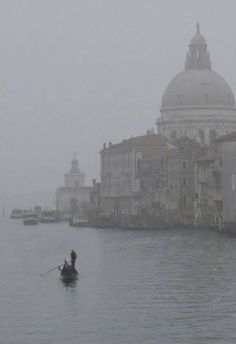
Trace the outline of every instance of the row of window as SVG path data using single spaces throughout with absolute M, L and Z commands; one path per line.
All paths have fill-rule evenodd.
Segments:
M 215 129 L 211 129 L 209 132 L 209 142 L 211 143 L 215 141 L 218 135 L 217 136 L 217 131 Z M 201 142 L 201 143 L 205 143 L 206 141 L 206 133 L 203 129 L 199 129 L 198 135 Z M 178 137 L 177 132 L 176 130 L 172 130 L 171 133 L 171 138 L 172 140 L 176 140 Z M 188 133 L 187 130 L 185 130 L 185 134 L 187 137 Z

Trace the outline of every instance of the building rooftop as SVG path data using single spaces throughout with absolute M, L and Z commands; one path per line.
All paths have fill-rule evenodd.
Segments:
M 148 135 L 144 135 L 130 138 L 122 141 L 122 142 L 115 144 L 110 143 L 108 146 L 104 147 L 105 151 L 107 149 L 125 149 L 130 148 L 128 149 L 135 148 L 152 148 L 150 147 L 157 148 L 169 148 L 173 145 L 168 141 L 167 137 L 157 134 L 146 134 Z

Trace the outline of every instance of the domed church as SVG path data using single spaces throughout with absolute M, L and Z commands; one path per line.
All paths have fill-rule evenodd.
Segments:
M 164 92 L 160 111 L 161 115 L 157 120 L 157 125 L 158 133 L 163 135 L 172 140 L 185 136 L 195 140 L 195 141 L 208 144 L 215 140 L 219 136 L 224 135 L 236 130 L 236 112 L 234 96 L 230 87 L 224 79 L 217 73 L 211 69 L 211 63 L 205 39 L 200 32 L 199 22 L 197 24 L 197 31 L 191 40 L 185 63 L 185 70 L 172 79 Z

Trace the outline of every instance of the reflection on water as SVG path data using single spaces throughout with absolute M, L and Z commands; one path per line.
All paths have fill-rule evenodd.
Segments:
M 209 231 L 185 230 L 138 231 L 136 230 L 82 229 L 71 228 L 65 223 L 49 225 L 41 224 L 36 227 L 24 227 L 20 221 L 6 220 L 1 225 L 0 256 L 1 260 L 0 271 L 0 300 L 1 304 L 0 321 L 0 343 L 8 344 L 77 343 L 89 344 L 98 343 L 106 344 L 135 343 L 189 343 L 236 343 L 235 323 L 236 319 L 236 267 L 235 262 L 236 240 L 227 236 Z M 55 270 L 42 276 L 43 272 L 69 258 L 71 248 L 76 249 L 78 256 L 77 268 L 80 274 L 78 280 L 67 284 L 61 280 L 59 271 Z
M 77 287 L 77 284 L 78 280 L 70 281 L 66 281 L 62 279 L 61 280 L 62 284 L 69 289 Z

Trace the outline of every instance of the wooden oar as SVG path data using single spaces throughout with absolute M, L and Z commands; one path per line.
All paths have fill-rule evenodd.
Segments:
M 63 265 L 58 265 L 60 266 L 57 266 L 47 271 L 40 275 L 43 276 L 48 273 L 57 269 L 61 266 Z

